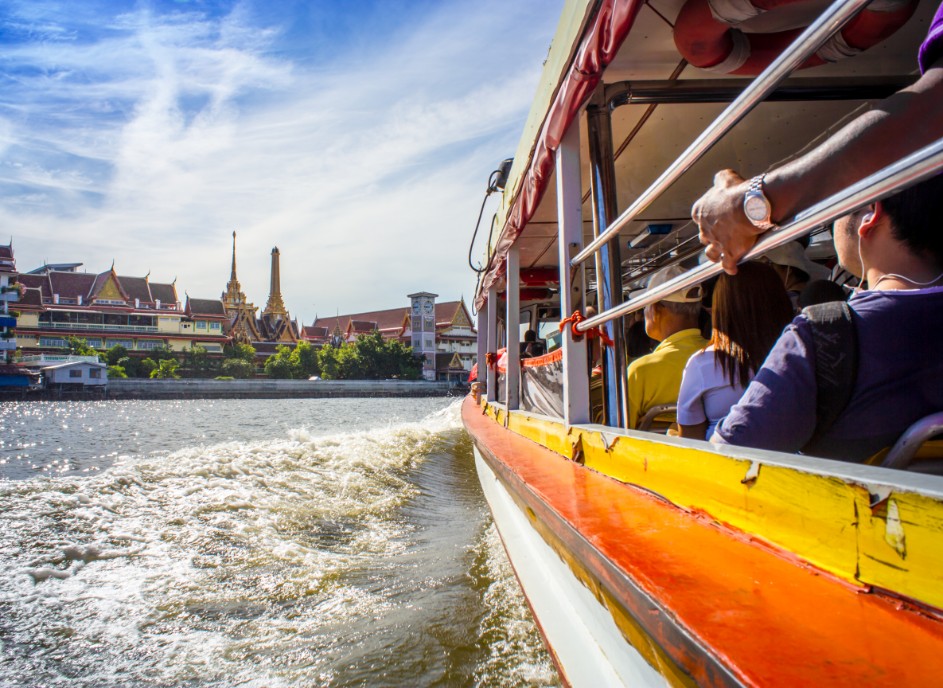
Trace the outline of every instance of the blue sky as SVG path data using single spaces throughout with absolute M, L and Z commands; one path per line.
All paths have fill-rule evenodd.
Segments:
M 229 277 L 232 230 L 238 231 L 238 276 L 249 299 L 262 308 L 268 296 L 271 247 L 280 248 L 282 292 L 291 314 L 309 325 L 314 316 L 400 306 L 413 291 L 434 291 L 444 300 L 473 296 L 474 276 L 466 264 L 467 247 L 490 170 L 515 150 L 563 0 L 247 0 L 183 0 L 162 2 L 3 0 L 0 15 L 0 242 L 12 236 L 19 270 L 28 270 L 47 262 L 82 262 L 89 273 L 107 270 L 114 259 L 119 274 L 176 282 L 182 297 L 218 298 Z

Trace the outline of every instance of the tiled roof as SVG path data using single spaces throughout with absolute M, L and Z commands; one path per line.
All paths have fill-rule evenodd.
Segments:
M 346 331 L 347 326 L 350 321 L 370 323 L 377 329 L 382 331 L 391 330 L 397 330 L 401 327 L 409 311 L 408 307 L 400 307 L 395 309 L 343 315 L 326 318 L 317 318 L 313 325 L 326 327 L 332 332 L 337 324 L 341 331 Z
M 24 294 L 16 304 L 16 306 L 29 306 L 41 308 L 42 306 L 42 294 L 40 288 L 31 288 L 27 287 Z M 20 278 L 22 282 L 22 276 Z
M 378 322 L 366 320 L 351 320 L 352 328 L 354 332 L 371 332 L 379 329 Z
M 304 336 L 308 338 L 323 338 L 329 336 L 329 330 L 325 327 L 312 325 L 310 326 L 304 326 L 302 329 Z
M 225 309 L 221 300 L 188 298 L 185 312 L 189 315 L 208 316 L 222 318 L 226 318 L 227 316 Z
M 14 260 L 14 255 L 12 245 L 4 246 L 0 245 L 0 260 Z
M 28 289 L 34 289 L 39 290 L 41 295 L 40 298 L 48 292 L 48 288 L 49 286 L 47 277 L 44 275 L 20 274 L 17 277 L 17 281 L 23 284 Z
M 49 294 L 44 293 L 44 297 L 50 298 L 55 294 L 59 294 L 60 298 L 75 299 L 81 296 L 84 300 L 88 300 L 96 280 L 96 276 L 87 273 L 57 272 L 53 271 L 48 274 L 49 285 Z M 106 277 L 110 273 L 103 273 Z
M 178 298 L 175 285 L 150 282 L 149 285 L 151 295 L 154 301 L 159 300 L 162 302 L 162 306 L 176 304 Z
M 147 280 L 144 278 L 119 276 L 118 280 L 123 291 L 125 291 L 132 302 L 137 299 L 142 303 L 150 303 L 152 300 Z

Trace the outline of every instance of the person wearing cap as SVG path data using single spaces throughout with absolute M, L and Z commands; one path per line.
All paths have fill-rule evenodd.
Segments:
M 645 307 L 645 330 L 648 336 L 659 342 L 653 352 L 635 360 L 629 365 L 627 373 L 628 416 L 627 421 L 629 429 L 637 427 L 640 419 L 651 409 L 658 406 L 677 403 L 683 371 L 688 359 L 697 351 L 707 346 L 708 342 L 702 336 L 698 326 L 698 320 L 703 292 L 700 285 L 670 294 L 660 301 Z M 664 268 L 653 274 L 648 283 L 649 289 L 662 285 L 685 272 L 679 265 Z

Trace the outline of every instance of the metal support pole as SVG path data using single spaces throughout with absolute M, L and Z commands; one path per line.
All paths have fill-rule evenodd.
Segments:
M 487 319 L 486 342 L 486 351 L 490 353 L 496 353 L 497 349 L 497 327 L 498 299 L 497 290 L 493 287 L 487 291 Z M 497 376 L 495 367 L 489 366 L 486 360 L 484 363 L 486 371 L 487 389 L 487 401 L 491 403 L 497 401 Z
M 487 368 L 486 364 L 487 340 L 489 330 L 487 314 L 487 307 L 479 310 L 477 314 L 477 358 L 476 365 L 478 366 L 477 381 L 487 383 Z
M 579 141 L 580 132 L 579 117 L 563 136 L 555 157 L 556 169 L 561 316 L 566 317 L 581 307 L 583 299 L 582 268 L 571 268 L 569 263 L 572 256 L 582 245 L 582 194 Z M 589 380 L 587 373 L 588 350 L 585 337 L 575 342 L 568 327 L 562 338 L 563 358 L 563 409 L 565 426 L 590 422 Z
M 615 173 L 611 126 L 611 111 L 604 105 L 593 104 L 587 110 L 588 133 L 591 175 L 591 197 L 593 205 L 593 230 L 596 239 L 602 234 L 617 215 Z M 610 347 L 602 347 L 605 419 L 607 425 L 615 427 L 625 427 L 627 416 L 626 371 L 622 329 L 617 322 L 610 321 L 605 324 L 605 331 L 614 344 Z M 619 242 L 602 243 L 596 255 L 597 310 L 600 314 L 622 304 L 621 261 Z
M 507 308 L 505 321 L 506 325 L 507 339 L 506 387 L 505 403 L 508 410 L 518 409 L 520 401 L 520 382 L 521 378 L 520 365 L 520 310 L 519 289 L 520 271 L 519 250 L 516 244 L 509 251 L 507 255 L 506 286 Z

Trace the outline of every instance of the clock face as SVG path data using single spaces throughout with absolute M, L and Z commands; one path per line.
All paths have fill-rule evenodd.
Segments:
M 426 302 L 424 305 L 424 310 L 427 314 L 432 312 L 433 304 L 430 302 Z
M 418 314 L 420 311 L 420 305 L 418 302 L 414 302 L 413 307 L 413 312 Z

